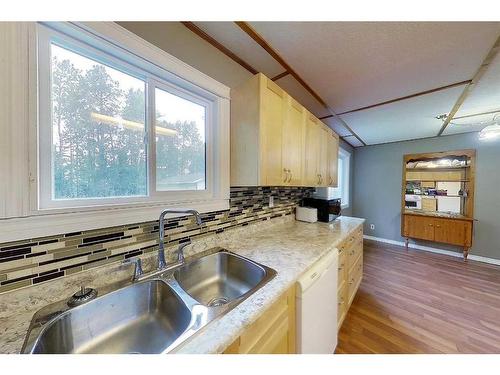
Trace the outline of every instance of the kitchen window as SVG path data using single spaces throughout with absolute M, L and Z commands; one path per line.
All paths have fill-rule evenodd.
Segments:
M 351 154 L 343 148 L 339 148 L 338 169 L 338 186 L 337 191 L 335 195 L 341 198 L 341 208 L 344 209 L 350 207 L 350 193 L 349 195 L 350 187 L 350 162 Z
M 39 119 L 38 132 L 38 210 L 80 208 L 185 202 L 205 200 L 218 196 L 223 185 L 216 178 L 222 174 L 216 162 L 220 157 L 219 150 L 215 148 L 217 131 L 216 127 L 220 122 L 220 102 L 216 95 L 179 78 L 136 55 L 84 33 L 80 39 L 74 28 L 68 33 L 46 25 L 39 25 L 38 40 Z

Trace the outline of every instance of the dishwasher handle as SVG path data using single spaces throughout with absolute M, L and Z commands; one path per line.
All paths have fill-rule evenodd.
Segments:
M 298 297 L 308 289 L 322 277 L 324 273 L 328 271 L 332 265 L 337 268 L 338 264 L 338 249 L 335 248 L 334 250 L 329 252 L 324 256 L 317 262 L 307 271 L 301 276 L 297 282 L 297 295 Z

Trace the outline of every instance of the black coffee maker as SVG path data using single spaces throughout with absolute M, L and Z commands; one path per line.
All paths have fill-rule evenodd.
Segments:
M 334 220 L 341 215 L 341 198 L 331 199 L 309 198 L 303 198 L 303 206 L 312 207 L 317 209 L 318 221 L 325 222 L 329 222 Z

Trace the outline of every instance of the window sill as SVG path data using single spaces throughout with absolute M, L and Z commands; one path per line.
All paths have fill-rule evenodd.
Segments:
M 226 199 L 213 199 L 209 200 L 175 205 L 171 203 L 157 204 L 152 206 L 142 207 L 114 208 L 105 210 L 50 214 L 0 220 L 2 230 L 0 233 L 0 243 L 67 233 L 78 231 L 84 231 L 116 226 L 125 225 L 157 220 L 161 210 L 167 207 L 171 207 L 180 206 L 198 210 L 201 213 L 224 210 L 229 209 L 229 201 Z M 168 217 L 181 216 L 179 215 L 173 215 Z

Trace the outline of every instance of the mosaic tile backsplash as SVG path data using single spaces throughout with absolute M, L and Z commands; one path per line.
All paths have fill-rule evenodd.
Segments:
M 53 236 L 0 244 L 0 293 L 61 277 L 98 266 L 158 250 L 158 221 L 140 223 L 81 232 L 76 232 Z M 179 243 L 221 232 L 229 228 L 247 225 L 251 223 L 293 214 L 297 203 L 304 197 L 312 194 L 313 188 L 275 187 L 232 187 L 230 194 L 230 209 L 202 214 L 203 223 L 201 227 L 197 226 L 191 217 L 168 219 L 165 224 L 166 245 Z M 271 194 L 274 198 L 274 207 L 270 209 L 268 205 Z

